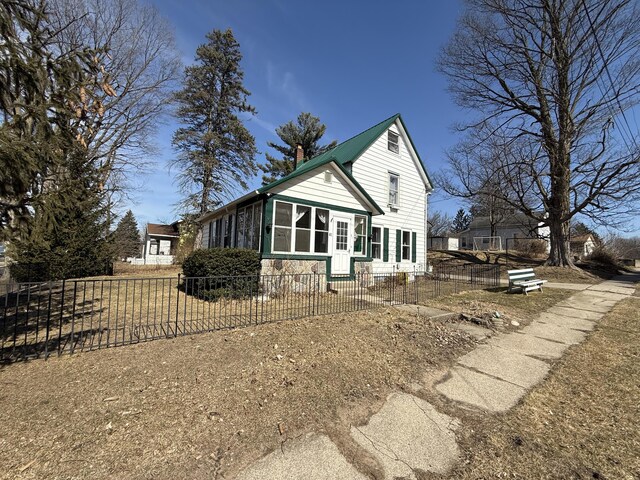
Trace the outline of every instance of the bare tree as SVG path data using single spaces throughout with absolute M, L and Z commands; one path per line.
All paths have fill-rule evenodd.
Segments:
M 180 75 L 181 61 L 175 43 L 172 28 L 153 6 L 130 0 L 48 0 L 49 15 L 55 32 L 54 41 L 60 52 L 88 47 L 96 52 L 95 62 L 101 65 L 102 71 L 109 81 L 109 87 L 97 86 L 94 95 L 95 108 L 88 113 L 100 117 L 98 122 L 88 122 L 83 134 L 87 147 L 88 160 L 100 168 L 101 183 L 110 207 L 133 188 L 132 180 L 140 180 L 140 173 L 146 170 L 149 156 L 155 152 L 153 137 L 162 120 Z
M 452 196 L 464 199 L 468 206 L 472 218 L 487 217 L 489 222 L 491 236 L 496 236 L 498 225 L 515 209 L 504 199 L 515 195 L 508 190 L 499 167 L 499 161 L 502 151 L 488 139 L 478 149 L 477 142 L 467 140 L 460 143 L 447 153 L 448 167 L 438 175 L 438 183 L 446 193 Z
M 452 39 L 442 52 L 438 67 L 448 77 L 450 90 L 459 105 L 478 112 L 478 117 L 458 128 L 469 133 L 467 140 L 474 146 L 455 156 L 461 164 L 475 169 L 481 162 L 471 154 L 496 147 L 502 152 L 491 166 L 492 172 L 504 187 L 497 195 L 508 204 L 550 228 L 551 251 L 547 264 L 573 267 L 568 244 L 570 220 L 579 212 L 595 221 L 623 221 L 622 214 L 637 211 L 640 197 L 640 177 L 639 150 L 624 113 L 639 102 L 640 56 L 640 25 L 636 3 L 625 0 L 467 0 L 467 8 Z M 455 162 L 450 164 L 454 173 L 460 169 Z
M 604 244 L 617 258 L 628 259 L 640 259 L 640 236 L 629 237 L 625 237 L 615 234 L 610 234 L 605 237 Z
M 433 237 L 444 236 L 452 231 L 452 219 L 449 214 L 438 211 L 429 211 L 429 217 L 427 221 L 427 237 Z

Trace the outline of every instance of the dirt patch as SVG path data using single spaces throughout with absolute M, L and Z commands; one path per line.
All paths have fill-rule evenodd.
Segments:
M 425 372 L 441 370 L 474 346 L 474 341 L 464 333 L 399 310 L 391 308 L 345 315 L 334 315 L 185 337 L 6 366 L 0 372 L 0 420 L 3 432 L 0 442 L 0 470 L 6 478 L 121 478 L 124 473 L 127 478 L 230 478 L 246 465 L 291 439 L 309 431 L 326 432 L 361 470 L 375 474 L 375 465 L 355 446 L 348 435 L 350 424 L 360 424 L 381 406 L 390 391 L 410 390 Z
M 569 290 L 557 289 L 545 289 L 543 293 L 536 291 L 527 295 L 512 293 L 508 293 L 506 287 L 492 290 L 482 290 L 450 295 L 430 301 L 428 306 L 480 318 L 495 317 L 495 312 L 498 312 L 504 330 L 508 331 L 517 329 L 530 323 L 532 319 L 542 312 L 575 293 Z M 517 322 L 516 326 L 511 322 Z
M 467 426 L 458 437 L 466 457 L 447 478 L 456 479 L 503 478 L 521 479 L 538 478 L 597 479 L 627 479 L 640 478 L 640 431 L 637 426 L 640 415 L 640 340 L 638 312 L 640 308 L 640 298 L 635 297 L 622 302 L 599 323 L 596 330 L 585 343 L 572 349 L 556 364 L 547 380 L 525 397 L 519 405 L 505 415 L 469 417 L 464 421 Z

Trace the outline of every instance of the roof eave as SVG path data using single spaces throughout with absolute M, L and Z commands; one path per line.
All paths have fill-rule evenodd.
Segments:
M 434 191 L 434 185 L 432 180 L 429 175 L 417 149 L 405 124 L 400 113 L 399 115 L 398 113 L 397 118 L 400 122 L 407 137 L 411 145 L 412 149 L 416 156 L 428 183 L 424 186 L 428 194 Z
M 218 215 L 219 213 L 224 212 L 228 212 L 230 208 L 251 198 L 260 195 L 260 190 L 256 190 L 248 193 L 210 212 L 208 212 L 196 218 L 196 221 L 200 223 Z

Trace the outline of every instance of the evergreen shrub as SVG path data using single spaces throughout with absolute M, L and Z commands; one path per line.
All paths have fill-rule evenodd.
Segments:
M 254 250 L 231 248 L 212 248 L 210 249 L 200 249 L 193 252 L 185 258 L 182 265 L 184 276 L 182 287 L 187 294 L 192 295 L 204 300 L 216 300 L 222 297 L 233 298 L 240 298 L 248 296 L 257 292 L 260 266 L 260 258 L 258 252 Z

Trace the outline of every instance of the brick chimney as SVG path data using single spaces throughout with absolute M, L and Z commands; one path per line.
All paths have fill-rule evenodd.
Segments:
M 298 165 L 302 164 L 303 163 L 304 155 L 304 150 L 301 144 L 297 144 L 296 146 L 296 150 L 294 164 L 294 170 L 297 169 Z

